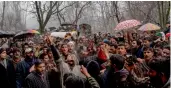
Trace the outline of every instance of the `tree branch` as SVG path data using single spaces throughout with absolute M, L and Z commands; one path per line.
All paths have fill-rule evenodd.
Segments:
M 66 8 L 67 8 L 75 4 L 75 2 L 71 4 L 67 6 L 66 6 L 59 10 L 55 12 L 55 10 L 52 14 L 60 13 L 58 12 L 60 12 Z
M 50 3 L 50 9 L 47 14 L 46 18 L 43 25 L 45 26 L 49 20 L 52 15 L 52 10 L 54 7 L 55 5 L 56 7 L 57 2 L 55 2 L 52 6 L 52 0 Z

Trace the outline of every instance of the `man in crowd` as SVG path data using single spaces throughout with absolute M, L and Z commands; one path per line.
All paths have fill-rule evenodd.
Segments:
M 32 48 L 26 48 L 25 51 L 25 59 L 17 64 L 16 69 L 16 78 L 17 88 L 22 88 L 24 85 L 24 80 L 27 76 L 33 69 L 33 67 L 31 67 L 35 64 L 33 63 L 37 60 L 34 58 L 34 54 Z
M 0 81 L 1 87 L 12 88 L 16 88 L 15 77 L 15 69 L 13 63 L 7 56 L 7 54 L 6 49 L 2 48 L 0 48 Z
M 42 61 L 38 61 L 34 63 L 34 66 L 35 70 L 33 71 L 26 77 L 25 82 L 25 88 L 50 88 L 48 81 L 47 74 L 45 74 L 45 63 L 42 62 Z

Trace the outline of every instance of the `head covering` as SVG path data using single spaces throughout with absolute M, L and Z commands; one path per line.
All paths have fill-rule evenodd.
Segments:
M 68 42 L 68 45 L 74 45 L 74 43 L 75 42 L 72 41 Z
M 99 64 L 95 61 L 93 61 L 93 60 L 89 62 L 86 67 L 88 72 L 88 74 L 89 72 L 91 76 L 98 76 L 100 73 L 100 68 Z
M 21 52 L 18 48 L 14 48 L 13 53 L 17 52 Z
M 65 84 L 66 88 L 69 87 L 72 88 L 70 87 L 75 88 L 84 88 L 84 82 L 82 78 L 73 74 L 74 73 L 68 73 L 64 74 L 64 86 Z
M 154 35 L 161 37 L 162 37 L 163 40 L 165 40 L 165 36 L 164 32 L 159 32 Z
M 154 35 L 161 37 L 162 37 L 162 34 L 159 32 Z
M 111 44 L 108 39 L 104 39 L 103 42 L 104 43 L 110 45 L 111 45 Z
M 0 55 L 3 51 L 7 51 L 6 50 L 5 48 L 0 48 Z
M 25 53 L 28 53 L 33 51 L 32 48 L 26 48 Z

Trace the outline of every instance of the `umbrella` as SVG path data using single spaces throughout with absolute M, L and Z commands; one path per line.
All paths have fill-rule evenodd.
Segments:
M 159 30 L 160 28 L 160 27 L 156 25 L 151 23 L 148 23 L 144 25 L 139 28 L 138 30 L 143 31 L 150 31 Z
M 5 31 L 0 30 L 0 38 L 7 38 L 15 36 L 14 35 L 14 34 L 7 32 L 3 32 Z
M 14 39 L 22 39 L 33 35 L 33 33 L 25 32 L 26 31 L 22 31 L 18 33 L 14 36 Z
M 140 23 L 142 22 L 132 19 L 134 20 L 128 20 L 121 22 L 116 26 L 114 30 L 120 30 L 129 29 L 135 27 L 142 24 Z
M 35 30 L 28 30 L 28 33 L 39 34 L 41 33 Z

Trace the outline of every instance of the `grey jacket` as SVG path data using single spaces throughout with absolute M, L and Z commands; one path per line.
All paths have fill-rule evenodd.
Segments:
M 62 88 L 65 88 L 63 84 L 64 82 L 63 83 L 63 78 L 64 74 L 68 73 L 72 73 L 76 75 L 76 76 L 85 77 L 81 72 L 80 70 L 80 66 L 79 65 L 75 65 L 72 70 L 70 68 L 68 64 L 64 62 L 64 59 L 62 57 L 53 45 L 50 46 L 55 60 L 54 61 L 56 62 L 57 68 L 60 72 L 61 74 L 60 80 L 61 82 Z

